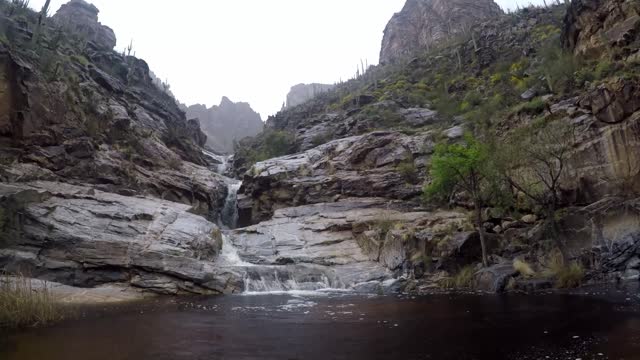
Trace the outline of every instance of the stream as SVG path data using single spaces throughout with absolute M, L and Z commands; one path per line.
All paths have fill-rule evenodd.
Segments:
M 611 290 L 577 295 L 562 294 L 493 296 L 469 294 L 463 295 L 435 295 L 420 297 L 398 296 L 356 296 L 345 293 L 297 292 L 279 295 L 240 295 L 154 301 L 126 306 L 79 309 L 80 318 L 42 329 L 29 329 L 0 336 L 0 358 L 7 360 L 112 360 L 137 359 L 400 359 L 476 360 L 523 359 L 640 359 L 640 298 Z

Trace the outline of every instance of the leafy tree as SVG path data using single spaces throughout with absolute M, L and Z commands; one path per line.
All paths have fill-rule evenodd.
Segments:
M 493 188 L 494 168 L 489 152 L 489 146 L 480 142 L 471 135 L 466 135 L 462 144 L 442 144 L 438 145 L 432 158 L 431 171 L 432 183 L 425 188 L 425 194 L 430 198 L 441 196 L 448 196 L 459 191 L 464 191 L 470 196 L 473 203 L 475 214 L 475 225 L 480 237 L 482 252 L 482 260 L 484 267 L 488 266 L 486 242 L 483 228 L 482 207 L 488 202 L 490 193 Z
M 507 147 L 510 150 L 502 152 L 506 155 L 504 172 L 507 180 L 510 185 L 531 200 L 545 212 L 545 229 L 560 251 L 564 260 L 568 260 L 555 215 L 560 205 L 561 182 L 567 174 L 567 162 L 575 139 L 575 126 L 566 123 L 557 121 L 549 124 L 541 124 L 537 127 L 527 128 L 512 136 Z

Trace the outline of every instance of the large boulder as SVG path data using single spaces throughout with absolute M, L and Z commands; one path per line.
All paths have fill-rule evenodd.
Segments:
M 97 7 L 83 0 L 73 0 L 62 5 L 53 18 L 57 23 L 68 31 L 72 32 L 77 35 L 85 37 L 89 41 L 94 44 L 97 49 L 110 51 L 116 46 L 116 37 L 114 31 L 110 28 L 101 24 L 98 20 L 99 11 Z
M 190 206 L 146 197 L 128 197 L 99 191 L 89 187 L 42 181 L 17 184 L 0 184 L 0 203 L 2 207 L 2 228 L 0 242 L 0 267 L 11 272 L 28 273 L 35 277 L 74 286 L 89 287 L 111 283 L 127 283 L 137 287 L 160 293 L 209 293 L 232 292 L 238 276 L 220 269 L 214 264 L 222 248 L 222 238 L 216 225 L 199 216 L 189 213 Z

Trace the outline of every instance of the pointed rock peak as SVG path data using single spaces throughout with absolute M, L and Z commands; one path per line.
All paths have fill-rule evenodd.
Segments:
M 224 96 L 223 96 L 221 100 L 220 107 L 232 105 L 234 105 L 234 101 L 233 103 L 228 97 Z

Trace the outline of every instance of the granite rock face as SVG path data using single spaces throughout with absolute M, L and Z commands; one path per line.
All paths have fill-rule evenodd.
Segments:
M 420 174 L 424 174 L 426 167 L 426 157 L 432 152 L 435 145 L 432 132 L 409 136 L 394 132 L 375 132 L 369 134 L 336 140 L 298 154 L 269 160 L 255 164 L 252 170 L 246 173 L 239 203 L 240 220 L 243 224 L 260 222 L 269 219 L 275 210 L 279 208 L 334 201 L 343 197 L 377 197 L 400 200 L 411 200 L 421 196 L 423 186 L 416 181 Z
M 154 292 L 167 294 L 190 293 L 221 293 L 235 290 L 228 287 L 230 277 L 235 277 L 214 265 L 222 247 L 221 233 L 215 225 L 204 218 L 190 213 L 190 206 L 146 197 L 128 197 L 100 191 L 89 187 L 53 182 L 32 182 L 15 184 L 0 184 L 0 202 L 3 208 L 4 217 L 0 251 L 0 266 L 8 271 L 28 273 L 38 278 L 79 287 L 90 287 L 112 283 L 124 283 Z
M 66 36 L 61 40 L 73 56 L 62 56 L 52 51 L 45 56 L 62 65 L 54 71 L 22 49 L 29 49 L 20 38 L 10 37 L 13 46 L 0 45 L 0 87 L 4 89 L 0 95 L 0 151 L 4 176 L 22 181 L 26 178 L 45 179 L 90 184 L 103 191 L 133 195 L 143 194 L 185 203 L 193 207 L 198 212 L 214 219 L 222 206 L 227 193 L 225 180 L 209 171 L 201 149 L 207 139 L 197 121 L 188 121 L 172 97 L 154 83 L 148 64 L 140 59 L 115 53 L 110 45 L 101 46 L 98 35 L 104 28 L 97 21 L 97 9 L 83 1 L 73 1 L 63 6 L 54 18 L 56 22 L 65 21 L 79 26 L 61 27 Z M 96 46 L 83 47 L 81 55 L 74 53 L 73 44 L 64 43 L 65 39 L 81 35 L 91 35 Z M 38 170 L 28 174 L 27 168 Z
M 442 212 L 410 211 L 403 202 L 379 198 L 345 198 L 336 202 L 284 208 L 276 211 L 271 220 L 237 230 L 229 234 L 229 239 L 238 250 L 239 258 L 254 265 L 253 272 L 248 267 L 250 281 L 264 280 L 264 267 L 270 267 L 270 273 L 288 274 L 300 283 L 304 282 L 326 287 L 370 291 L 377 288 L 387 292 L 395 280 L 412 276 L 416 266 L 423 266 L 422 262 L 416 260 L 425 248 L 434 247 L 445 235 L 437 229 L 451 228 L 452 224 L 459 224 L 465 221 L 465 215 L 454 211 Z M 416 233 L 415 227 L 430 227 L 435 231 L 427 233 Z M 443 255 L 452 254 L 456 249 L 443 249 Z
M 417 51 L 426 49 L 446 39 L 469 31 L 472 25 L 503 14 L 501 8 L 492 0 L 408 0 L 401 12 L 395 14 L 385 29 L 380 58 L 381 63 L 389 63 L 396 59 L 410 55 Z
M 116 45 L 116 37 L 114 31 L 110 28 L 101 24 L 98 20 L 99 11 L 97 7 L 83 0 L 73 0 L 62 5 L 53 18 L 57 23 L 68 31 L 79 34 L 95 45 L 96 48 L 102 50 L 112 50 Z
M 194 105 L 186 108 L 186 114 L 188 119 L 198 119 L 203 132 L 207 135 L 206 145 L 216 151 L 227 154 L 234 152 L 234 142 L 238 141 L 244 138 L 254 136 L 261 132 L 264 128 L 264 124 L 261 119 L 260 115 L 253 110 L 248 103 L 235 103 L 224 96 L 219 106 L 214 106 L 208 109 L 203 105 Z
M 302 104 L 311 99 L 319 94 L 326 92 L 334 88 L 334 85 L 313 83 L 314 84 L 300 84 L 293 86 L 287 96 L 286 101 L 286 108 L 294 107 L 298 105 Z

